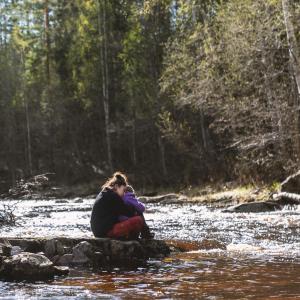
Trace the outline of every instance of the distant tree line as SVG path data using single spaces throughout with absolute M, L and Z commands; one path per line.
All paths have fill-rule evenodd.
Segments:
M 300 2 L 295 0 L 61 0 L 0 0 L 0 192 L 20 179 L 43 172 L 54 172 L 61 183 L 75 184 L 106 176 L 116 169 L 126 171 L 132 180 L 142 186 L 177 185 L 185 186 L 202 182 L 239 180 L 256 182 L 278 180 L 298 168 L 300 153 L 300 54 L 299 50 L 300 28 Z

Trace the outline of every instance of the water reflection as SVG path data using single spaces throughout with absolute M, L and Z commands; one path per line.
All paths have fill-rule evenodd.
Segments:
M 109 294 L 124 299 L 130 299 L 135 297 L 139 299 L 172 298 L 191 299 L 191 297 L 207 299 L 265 299 L 272 296 L 276 299 L 290 298 L 294 299 L 300 295 L 300 264 L 293 262 L 273 262 L 235 257 L 229 257 L 223 253 L 208 254 L 196 252 L 197 253 L 183 253 L 174 255 L 159 264 L 149 264 L 149 268 L 132 271 L 117 270 L 113 272 L 93 273 L 81 275 L 75 273 L 70 277 L 54 283 L 72 287 L 84 287 L 85 291 L 90 291 L 95 295 Z

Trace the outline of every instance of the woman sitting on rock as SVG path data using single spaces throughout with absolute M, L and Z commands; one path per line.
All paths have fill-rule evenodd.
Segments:
M 133 207 L 125 204 L 122 198 L 128 185 L 126 176 L 120 172 L 116 172 L 102 187 L 102 191 L 98 195 L 94 203 L 92 211 L 90 223 L 93 234 L 97 237 L 107 237 L 125 239 L 136 239 L 143 230 L 144 226 L 144 219 L 139 215 L 135 215 L 135 211 Z M 126 220 L 119 222 L 119 217 L 120 215 L 128 217 Z

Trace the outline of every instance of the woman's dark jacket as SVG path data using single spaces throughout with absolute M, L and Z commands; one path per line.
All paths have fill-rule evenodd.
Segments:
M 116 193 L 110 189 L 105 189 L 99 193 L 93 205 L 90 223 L 93 234 L 97 237 L 105 237 L 108 231 L 112 228 L 114 224 L 118 222 L 118 216 L 121 215 L 132 216 L 133 212 L 131 208 L 125 205 L 122 198 Z

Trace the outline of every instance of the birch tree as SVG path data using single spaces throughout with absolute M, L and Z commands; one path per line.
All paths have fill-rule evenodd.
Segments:
M 291 5 L 290 0 L 282 0 L 282 5 L 284 17 L 285 24 L 286 28 L 286 32 L 289 48 L 290 57 L 296 83 L 297 84 L 298 96 L 300 96 L 300 59 L 299 48 L 297 44 L 297 40 L 296 38 L 295 31 L 293 23 L 293 14 L 291 10 Z
M 113 169 L 112 156 L 111 142 L 110 133 L 109 102 L 109 80 L 108 57 L 108 46 L 107 23 L 107 0 L 98 0 L 98 22 L 99 34 L 101 42 L 100 49 L 101 75 L 102 73 L 102 98 L 104 110 L 105 120 L 105 128 L 106 142 L 108 161 L 108 166 L 111 173 Z

